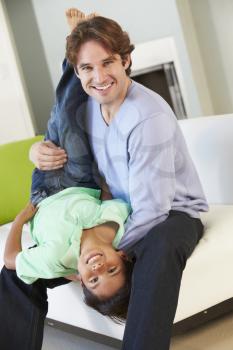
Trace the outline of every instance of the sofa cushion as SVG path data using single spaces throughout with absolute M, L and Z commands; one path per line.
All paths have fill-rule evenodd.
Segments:
M 205 227 L 204 234 L 197 247 L 187 262 L 183 275 L 179 300 L 175 321 L 179 321 L 204 310 L 225 300 L 233 297 L 233 281 L 231 278 L 233 262 L 233 205 L 211 205 L 209 212 L 200 214 Z
M 32 171 L 34 167 L 28 158 L 29 149 L 32 144 L 42 139 L 42 136 L 38 136 L 32 138 L 7 144 L 0 145 L 0 162 L 2 171 L 0 173 L 0 224 L 3 224 L 12 221 L 17 213 L 22 209 L 29 200 Z

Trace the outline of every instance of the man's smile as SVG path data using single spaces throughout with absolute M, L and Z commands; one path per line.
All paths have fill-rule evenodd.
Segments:
M 108 92 L 111 88 L 113 86 L 114 82 L 112 80 L 112 82 L 105 84 L 100 85 L 94 84 L 96 85 L 92 84 L 90 85 L 91 87 L 92 88 L 96 90 L 97 91 L 99 92 L 97 93 L 104 93 Z

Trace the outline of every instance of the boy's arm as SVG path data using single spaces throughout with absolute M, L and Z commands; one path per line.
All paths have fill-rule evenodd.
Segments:
M 13 223 L 6 242 L 4 254 L 4 263 L 6 267 L 6 268 L 14 270 L 16 269 L 16 265 L 15 263 L 17 254 L 22 251 L 21 239 L 22 235 L 22 231 L 24 224 L 34 216 L 37 210 L 38 209 L 31 204 L 30 202 L 16 217 Z

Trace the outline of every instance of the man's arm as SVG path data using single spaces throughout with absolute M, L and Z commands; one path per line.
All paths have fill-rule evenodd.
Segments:
M 166 219 L 170 210 L 175 193 L 175 160 L 174 139 L 176 128 L 175 121 L 171 120 L 170 116 L 162 115 L 158 115 L 146 120 L 136 127 L 131 134 L 129 141 L 129 191 L 132 210 L 132 214 L 129 217 L 125 226 L 125 233 L 120 243 L 119 248 L 126 248 L 142 238 L 153 227 Z
M 37 210 L 36 206 L 35 208 L 30 202 L 16 217 L 12 225 L 6 242 L 4 254 L 4 262 L 5 266 L 9 269 L 15 270 L 16 269 L 16 265 L 15 263 L 17 254 L 22 251 L 21 240 L 22 235 L 22 231 L 24 224 L 32 218 L 35 214 Z

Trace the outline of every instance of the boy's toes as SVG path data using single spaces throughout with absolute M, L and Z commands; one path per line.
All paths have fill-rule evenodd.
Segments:
M 71 16 L 71 12 L 69 8 L 68 11 L 67 9 L 65 13 L 66 17 L 70 18 Z
M 71 12 L 71 16 L 73 17 L 78 16 L 78 13 L 82 11 L 78 11 L 77 9 L 73 8 L 72 8 L 70 12 Z
M 87 20 L 91 19 L 97 16 L 99 16 L 99 14 L 95 12 L 91 13 L 88 15 L 86 17 Z

